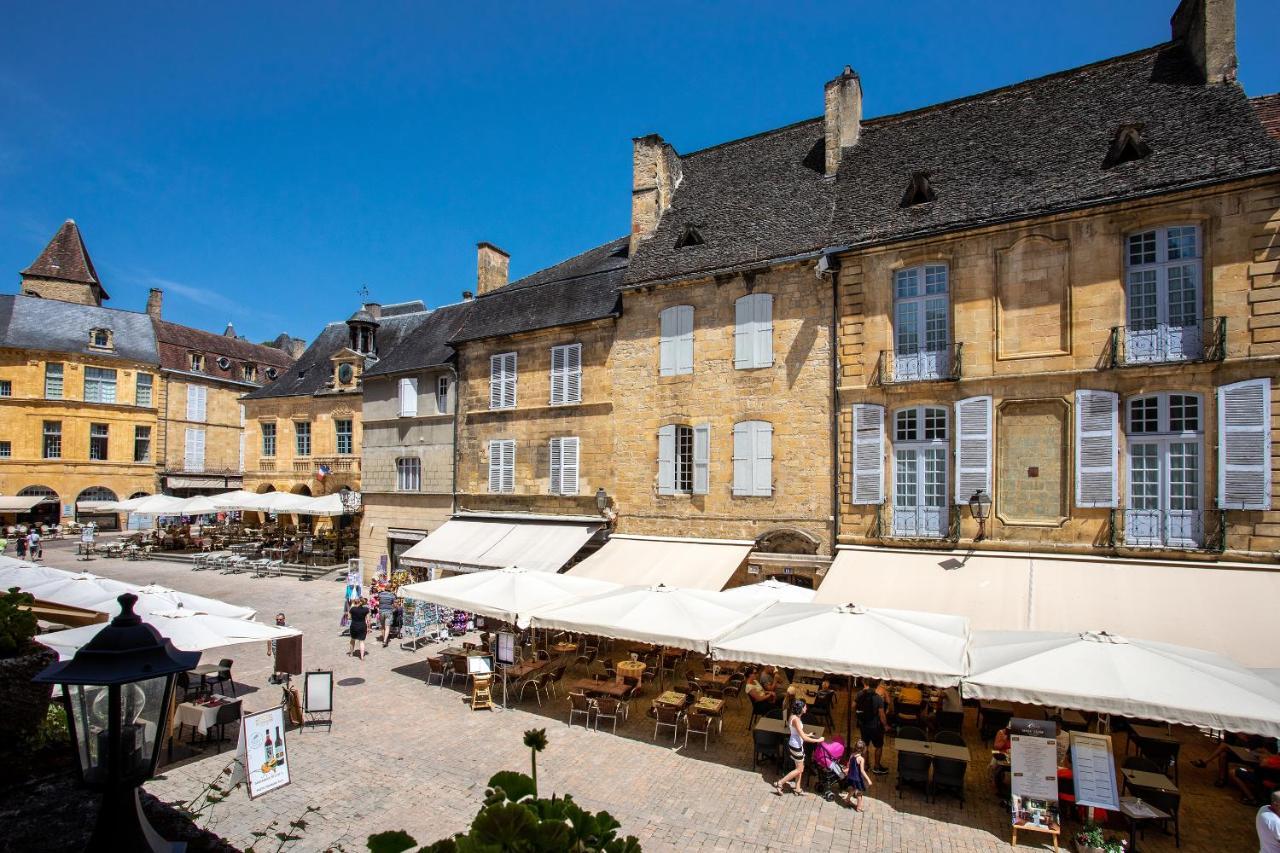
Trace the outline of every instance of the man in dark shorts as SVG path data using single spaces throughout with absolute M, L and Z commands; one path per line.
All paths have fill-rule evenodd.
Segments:
M 382 630 L 382 643 L 384 647 L 388 645 L 392 626 L 393 612 L 396 601 L 396 594 L 387 586 L 378 593 L 378 616 L 379 626 Z
M 878 689 L 880 684 L 879 679 L 871 679 L 856 697 L 855 704 L 862 739 L 868 744 L 873 757 L 871 772 L 877 775 L 886 775 L 888 770 L 883 764 L 883 752 L 884 740 L 887 727 L 887 704 Z

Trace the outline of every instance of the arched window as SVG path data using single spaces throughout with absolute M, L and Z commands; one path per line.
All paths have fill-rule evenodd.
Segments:
M 948 528 L 947 483 L 947 461 L 949 453 L 948 409 L 942 407 L 916 406 L 895 411 L 892 425 L 893 457 L 893 498 L 892 531 L 894 536 L 920 538 L 943 538 Z
M 105 487 L 97 486 L 83 490 L 77 497 L 77 503 L 84 502 L 104 502 L 108 501 L 113 502 L 119 500 L 115 492 Z

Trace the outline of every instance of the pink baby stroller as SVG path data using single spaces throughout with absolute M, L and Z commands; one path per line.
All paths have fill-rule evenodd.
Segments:
M 812 755 L 814 764 L 817 770 L 818 793 L 828 801 L 834 801 L 840 794 L 841 788 L 847 775 L 847 767 L 841 763 L 847 749 L 842 739 L 838 737 L 818 744 L 814 749 Z

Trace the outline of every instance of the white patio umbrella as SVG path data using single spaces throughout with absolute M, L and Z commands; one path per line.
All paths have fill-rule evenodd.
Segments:
M 105 601 L 114 602 L 119 595 L 136 590 L 137 586 L 87 572 L 80 572 L 34 584 L 24 590 L 43 602 L 92 609 L 101 609 L 95 606 Z
M 857 675 L 945 687 L 957 685 L 965 671 L 965 654 L 969 636 L 968 619 L 951 615 L 831 604 L 777 603 L 712 643 L 712 655 L 719 659 L 771 664 L 843 675 Z
M 14 587 L 26 591 L 32 586 L 69 578 L 73 573 L 12 558 L 0 556 L 0 591 L 6 591 Z
M 210 496 L 210 500 L 214 502 L 220 509 L 240 509 L 239 504 L 261 497 L 258 493 L 248 491 L 240 489 L 230 491 Z
M 720 595 L 737 599 L 752 600 L 764 603 L 788 602 L 795 603 L 810 603 L 814 598 L 816 591 L 771 579 L 756 583 L 723 590 Z
M 499 569 L 462 574 L 442 579 L 411 584 L 400 587 L 400 595 L 514 624 L 523 629 L 528 627 L 529 616 L 533 611 L 558 607 L 617 589 L 619 585 L 607 581 L 510 567 Z
M 290 513 L 296 512 L 298 507 L 311 500 L 306 496 L 285 492 L 274 491 L 256 495 L 249 499 L 245 499 L 239 508 L 263 512 Z
M 256 610 L 244 606 L 232 604 L 216 599 L 179 591 L 157 584 L 152 584 L 135 588 L 131 591 L 139 598 L 134 611 L 139 613 L 185 609 L 233 619 L 252 620 L 256 615 Z M 93 605 L 92 609 L 102 610 L 114 616 L 119 612 L 119 605 L 114 597 L 109 600 Z
M 970 672 L 961 690 L 969 697 L 1014 701 L 1160 720 L 1166 722 L 1280 737 L 1280 687 L 1224 657 L 1210 652 L 1158 642 L 1124 638 L 1096 631 L 1088 633 L 995 631 L 975 633 L 970 651 Z
M 112 509 L 118 511 L 127 511 L 134 514 L 151 515 L 172 515 L 180 513 L 184 499 L 169 495 L 160 494 L 147 496 L 113 504 Z
M 201 495 L 185 499 L 181 503 L 176 509 L 176 514 L 191 516 L 215 514 L 226 510 L 212 496 Z
M 161 635 L 170 639 L 176 648 L 183 651 L 202 651 L 237 644 L 272 640 L 300 634 L 299 630 L 292 628 L 282 628 L 253 621 L 223 617 L 183 608 L 170 611 L 156 611 L 140 614 L 143 621 L 155 627 Z M 36 636 L 37 641 L 57 651 L 61 659 L 68 659 L 93 638 L 105 625 L 98 624 Z
M 533 610 L 533 626 L 595 634 L 607 637 L 706 652 L 712 640 L 729 631 L 763 608 L 762 602 L 727 600 L 718 592 L 667 587 L 660 584 L 653 587 L 623 587 L 560 607 Z
M 1255 674 L 1280 688 L 1280 668 L 1256 668 L 1251 670 Z
M 304 502 L 298 505 L 294 512 L 307 515 L 331 517 L 345 514 L 339 493 L 333 493 L 320 497 L 306 498 Z

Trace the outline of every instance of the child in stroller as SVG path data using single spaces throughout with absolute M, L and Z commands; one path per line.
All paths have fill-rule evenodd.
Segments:
M 861 740 L 857 741 L 853 751 L 847 754 L 843 740 L 839 737 L 816 745 L 813 756 L 818 776 L 819 792 L 827 801 L 834 801 L 838 796 L 845 805 L 853 805 L 856 811 L 861 811 L 864 792 L 872 783 L 865 769 L 865 743 Z

